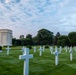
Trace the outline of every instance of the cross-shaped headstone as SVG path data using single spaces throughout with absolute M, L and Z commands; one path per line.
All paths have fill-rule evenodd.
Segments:
M 40 50 L 40 54 L 38 55 L 42 56 L 42 53 L 43 49 L 40 45 L 40 49 L 38 50 Z
M 11 48 L 10 49 L 8 45 L 6 49 L 7 51 L 7 55 L 9 55 L 9 51 Z
M 67 54 L 68 49 L 67 46 L 65 48 Z
M 29 59 L 34 57 L 33 56 L 32 54 L 29 54 L 29 48 L 25 48 L 25 53 L 24 54 L 19 56 L 19 59 L 23 59 L 24 61 L 24 68 L 23 75 L 29 75 Z
M 70 54 L 70 59 L 72 62 L 73 57 L 72 59 L 72 52 L 73 54 L 72 47 L 70 47 L 70 52 L 69 50 Z
M 34 46 L 34 54 L 36 51 L 36 46 Z
M 62 49 L 61 45 L 59 48 L 59 52 L 61 53 Z
M 24 54 L 25 47 L 23 46 L 21 50 Z
M 58 57 L 59 51 L 58 53 L 58 48 L 56 46 L 55 50 L 54 55 L 55 53 L 55 65 L 58 65 Z
M 54 50 L 52 46 L 50 46 L 50 50 L 51 54 L 53 54 L 53 50 Z

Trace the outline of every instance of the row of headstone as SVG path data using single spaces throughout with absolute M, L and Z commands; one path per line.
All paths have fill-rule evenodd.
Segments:
M 51 45 L 50 47 L 50 51 L 52 55 L 53 53 L 56 49 L 54 49 Z M 59 48 L 59 52 L 61 53 L 62 49 L 61 45 Z M 55 48 L 58 48 L 56 45 Z
M 59 60 L 58 59 L 58 54 L 60 54 L 60 52 L 58 52 L 58 48 L 56 46 L 54 54 L 55 56 L 55 65 L 58 65 L 59 61 L 58 63 Z M 72 62 L 73 57 L 72 53 L 73 53 L 72 47 L 71 46 L 69 51 L 70 53 L 70 59 Z
M 45 48 L 45 46 L 41 47 L 43 46 L 40 46 L 39 51 L 40 51 L 39 56 L 42 56 L 42 52 L 44 52 Z M 37 49 L 36 46 L 34 46 L 34 52 L 35 54 Z
M 64 49 L 66 52 L 66 53 L 69 52 L 70 48 L 70 47 L 65 46 Z M 55 50 L 55 48 L 54 49 L 51 45 L 50 47 L 50 51 L 52 55 Z M 61 54 L 62 50 L 62 46 L 61 45 L 58 49 L 58 50 Z M 72 49 L 76 50 L 76 47 L 72 48 Z M 54 46 L 56 47 L 58 46 Z
M 29 48 L 24 48 L 23 47 L 24 51 L 23 55 L 21 55 L 20 54 L 19 59 L 23 59 L 24 61 L 24 68 L 23 75 L 29 75 L 29 59 L 34 57 L 33 56 L 32 54 L 29 54 Z M 58 55 L 61 53 L 59 52 L 57 47 L 55 47 L 55 52 L 52 53 L 55 55 L 55 65 L 58 65 L 59 63 Z M 72 60 L 72 51 L 73 53 L 72 48 L 71 46 L 69 51 L 70 53 L 70 60 Z M 42 51 L 42 48 L 40 46 L 40 51 Z M 60 47 L 60 49 L 61 49 L 61 48 Z M 40 54 L 41 56 L 41 53 Z
M 34 57 L 33 56 L 32 54 L 29 54 L 29 48 L 22 47 L 23 56 L 22 54 L 21 56 L 20 54 L 19 59 L 23 59 L 24 61 L 24 68 L 23 75 L 29 75 L 29 59 Z M 51 53 L 55 55 L 55 65 L 58 65 L 59 63 L 58 55 L 61 53 L 62 48 L 60 46 L 60 49 L 59 47 L 60 51 L 58 51 L 58 47 L 56 45 L 55 50 L 56 51 Z M 71 46 L 69 51 L 70 53 L 70 59 L 72 62 L 73 56 L 72 58 L 72 53 L 73 51 Z M 39 50 L 40 50 L 40 57 L 42 54 L 43 48 L 41 46 Z M 6 49 L 7 51 L 7 55 L 9 55 L 9 49 L 10 51 L 9 45 Z M 49 49 L 54 50 L 52 48 Z
M 11 48 L 10 49 L 8 45 L 6 49 L 7 51 L 7 55 L 9 55 L 9 51 Z M 0 50 L 0 53 L 2 53 L 2 50 Z
M 56 45 L 55 48 L 55 49 L 51 46 L 50 45 L 50 50 L 51 54 L 55 53 L 53 52 L 56 51 L 56 47 L 58 49 L 59 53 L 59 55 L 62 51 L 62 47 L 60 45 L 59 49 Z M 44 52 L 45 47 L 43 46 L 44 47 L 40 46 L 39 51 L 39 56 L 42 56 L 42 52 Z M 70 52 L 69 48 L 70 50 L 70 48 L 66 46 L 65 48 L 64 46 L 64 50 L 66 51 L 67 54 L 68 49 Z M 34 48 L 34 53 L 36 53 L 36 49 L 37 50 L 35 45 Z M 71 51 L 70 53 L 72 55 Z

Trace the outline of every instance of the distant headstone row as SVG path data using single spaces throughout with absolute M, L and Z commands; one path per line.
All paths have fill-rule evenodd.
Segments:
M 20 55 L 19 58 L 19 59 L 23 59 L 24 61 L 24 68 L 23 75 L 29 75 L 29 59 L 34 57 L 33 56 L 32 54 L 29 54 L 29 48 L 27 48 L 23 46 L 21 50 L 23 54 L 24 55 Z M 54 49 L 51 45 L 50 47 L 50 51 L 52 55 L 53 53 L 55 56 L 55 65 L 58 65 L 59 63 L 59 59 L 58 55 L 62 52 L 62 47 L 60 45 L 59 49 L 56 45 Z M 65 47 L 64 49 L 66 50 L 66 54 L 69 49 L 70 57 L 70 59 L 72 62 L 73 58 L 72 52 L 73 53 L 72 47 Z M 39 56 L 42 56 L 42 52 L 44 52 L 45 48 L 46 47 L 42 46 L 44 47 L 40 46 L 39 51 L 40 51 Z M 7 55 L 9 55 L 9 50 L 12 48 L 9 48 L 9 45 L 6 49 L 7 51 Z M 34 46 L 34 53 L 36 53 L 36 46 Z M 75 48 L 76 48 L 76 47 L 75 46 Z M 2 51 L 1 50 L 1 52 L 2 52 Z

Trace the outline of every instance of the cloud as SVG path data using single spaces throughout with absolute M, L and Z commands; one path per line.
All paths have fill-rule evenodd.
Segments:
M 21 1 L 19 0 L 1 0 L 1 3 L 7 3 L 5 4 L 12 3 L 17 3 Z
M 8 2 L 6 3 L 2 2 L 4 3 L 0 3 L 0 24 L 1 22 L 0 27 L 3 28 L 8 28 L 13 30 L 15 36 L 17 37 L 18 35 L 18 38 L 20 34 L 24 34 L 25 35 L 29 33 L 33 35 L 36 35 L 37 31 L 42 28 L 44 28 L 49 29 L 49 30 L 54 32 L 55 33 L 59 31 L 60 32 L 64 34 L 64 33 L 66 34 L 70 32 L 71 31 L 76 29 L 76 22 L 75 24 L 76 18 L 76 3 L 75 5 L 76 1 L 74 0 L 20 0 L 22 1 L 17 0 L 17 2 L 9 3 Z M 20 33 L 17 31 L 21 31 Z

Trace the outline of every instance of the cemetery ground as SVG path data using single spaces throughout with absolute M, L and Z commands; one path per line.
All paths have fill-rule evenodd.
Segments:
M 39 46 L 37 46 L 37 50 L 35 54 L 34 51 L 34 49 L 32 49 L 34 48 L 30 49 L 30 54 L 33 54 L 33 58 L 30 59 L 29 66 L 29 75 L 76 75 L 76 53 L 74 50 L 73 53 L 73 59 L 74 60 L 70 61 L 69 50 L 66 54 L 66 51 L 63 49 L 61 53 L 60 55 L 59 53 L 59 63 L 56 67 L 55 62 L 55 55 L 51 54 L 50 49 L 48 48 L 46 48 L 44 52 L 43 51 L 42 56 L 39 56 Z M 23 70 L 24 60 L 19 60 L 19 55 L 23 55 L 21 51 L 21 48 L 23 47 L 11 47 L 10 53 L 11 54 L 7 55 L 6 52 L 5 48 L 3 48 L 3 52 L 1 53 L 0 54 L 0 75 L 23 75 Z

